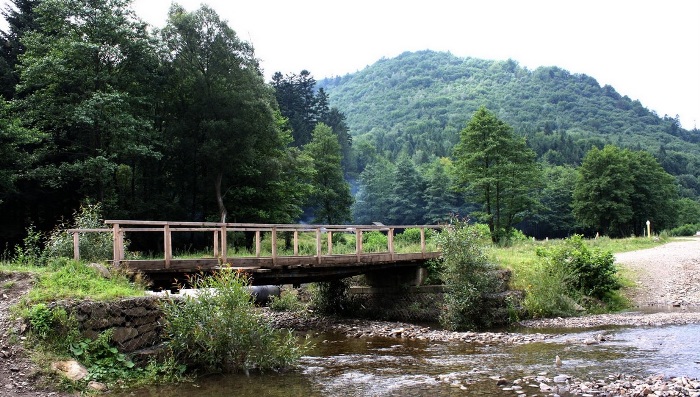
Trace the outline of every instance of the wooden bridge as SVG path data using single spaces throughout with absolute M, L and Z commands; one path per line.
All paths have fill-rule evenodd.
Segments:
M 80 259 L 80 236 L 86 233 L 111 233 L 113 242 L 113 264 L 147 275 L 156 285 L 168 288 L 175 283 L 183 283 L 189 274 L 210 272 L 225 268 L 231 268 L 248 274 L 253 285 L 278 284 L 296 284 L 337 279 L 362 274 L 375 273 L 386 279 L 403 274 L 415 274 L 416 269 L 424 267 L 427 261 L 441 256 L 435 245 L 427 242 L 426 234 L 443 227 L 438 225 L 387 226 L 379 224 L 365 225 L 244 224 L 240 223 L 186 222 L 116 220 L 106 220 L 107 229 L 71 229 L 67 231 L 73 235 L 74 259 Z M 194 258 L 183 255 L 173 255 L 173 237 L 174 233 L 208 233 L 211 237 L 211 253 Z M 137 253 L 125 251 L 126 237 L 135 233 L 161 233 L 163 253 L 156 259 L 140 259 Z M 363 233 L 379 232 L 386 237 L 386 245 L 378 248 L 376 243 L 363 248 Z M 229 236 L 240 237 L 245 234 L 253 240 L 248 248 L 230 244 Z M 413 229 L 414 240 L 411 246 L 404 243 L 405 238 L 397 238 L 396 232 Z M 229 247 L 234 247 L 237 252 L 229 253 Z

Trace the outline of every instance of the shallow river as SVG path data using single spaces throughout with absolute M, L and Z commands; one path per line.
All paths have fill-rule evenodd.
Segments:
M 500 389 L 491 377 L 501 376 L 509 380 L 546 373 L 551 377 L 560 373 L 583 379 L 603 379 L 614 373 L 642 376 L 655 375 L 700 377 L 700 324 L 646 328 L 607 328 L 594 330 L 525 330 L 524 332 L 554 332 L 563 336 L 545 342 L 520 345 L 498 345 L 488 346 L 475 344 L 415 341 L 379 338 L 349 339 L 343 336 L 324 334 L 314 338 L 315 346 L 302 360 L 298 368 L 285 373 L 266 373 L 262 375 L 232 375 L 211 377 L 199 380 L 195 383 L 133 392 L 127 395 L 140 397 L 174 395 L 190 397 L 217 396 L 265 397 L 270 396 L 340 396 L 344 397 L 375 396 L 428 396 L 432 397 L 473 395 L 490 396 L 517 395 Z M 604 332 L 607 340 L 599 344 L 587 345 L 581 341 L 593 337 Z M 467 390 L 457 388 L 444 381 L 445 377 L 458 379 L 466 386 Z M 554 363 L 557 355 L 562 359 L 562 367 L 556 367 Z M 540 394 L 539 389 L 532 389 L 527 395 Z

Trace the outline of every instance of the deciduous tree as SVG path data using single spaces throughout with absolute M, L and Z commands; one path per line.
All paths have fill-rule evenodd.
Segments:
M 313 191 L 309 202 L 315 216 L 313 222 L 329 224 L 341 224 L 351 220 L 350 209 L 353 201 L 349 185 L 344 179 L 341 164 L 340 146 L 336 136 L 328 126 L 320 122 L 313 131 L 311 142 L 304 146 L 304 150 L 313 160 L 315 172 L 313 180 Z
M 455 148 L 456 165 L 455 170 L 459 186 L 467 193 L 467 197 L 482 206 L 482 210 L 476 214 L 479 219 L 489 225 L 493 242 L 499 242 L 508 238 L 514 225 L 523 219 L 535 202 L 534 193 L 540 182 L 540 171 L 535 161 L 535 154 L 526 144 L 524 140 L 515 136 L 510 127 L 482 106 L 475 114 L 460 134 L 460 142 Z

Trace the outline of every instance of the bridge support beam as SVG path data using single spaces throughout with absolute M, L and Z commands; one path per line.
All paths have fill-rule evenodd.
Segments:
M 387 269 L 372 271 L 365 273 L 366 280 L 369 286 L 374 287 L 386 287 L 409 286 L 418 286 L 423 284 L 427 276 L 427 269 L 423 267 L 417 266 L 415 267 L 406 267 Z

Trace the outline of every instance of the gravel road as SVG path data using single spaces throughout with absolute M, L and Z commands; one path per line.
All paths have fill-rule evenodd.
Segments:
M 680 241 L 673 242 L 649 249 L 618 254 L 616 256 L 616 261 L 621 267 L 631 270 L 632 275 L 636 274 L 636 286 L 630 290 L 629 296 L 638 308 L 659 307 L 677 307 L 700 308 L 700 236 Z

